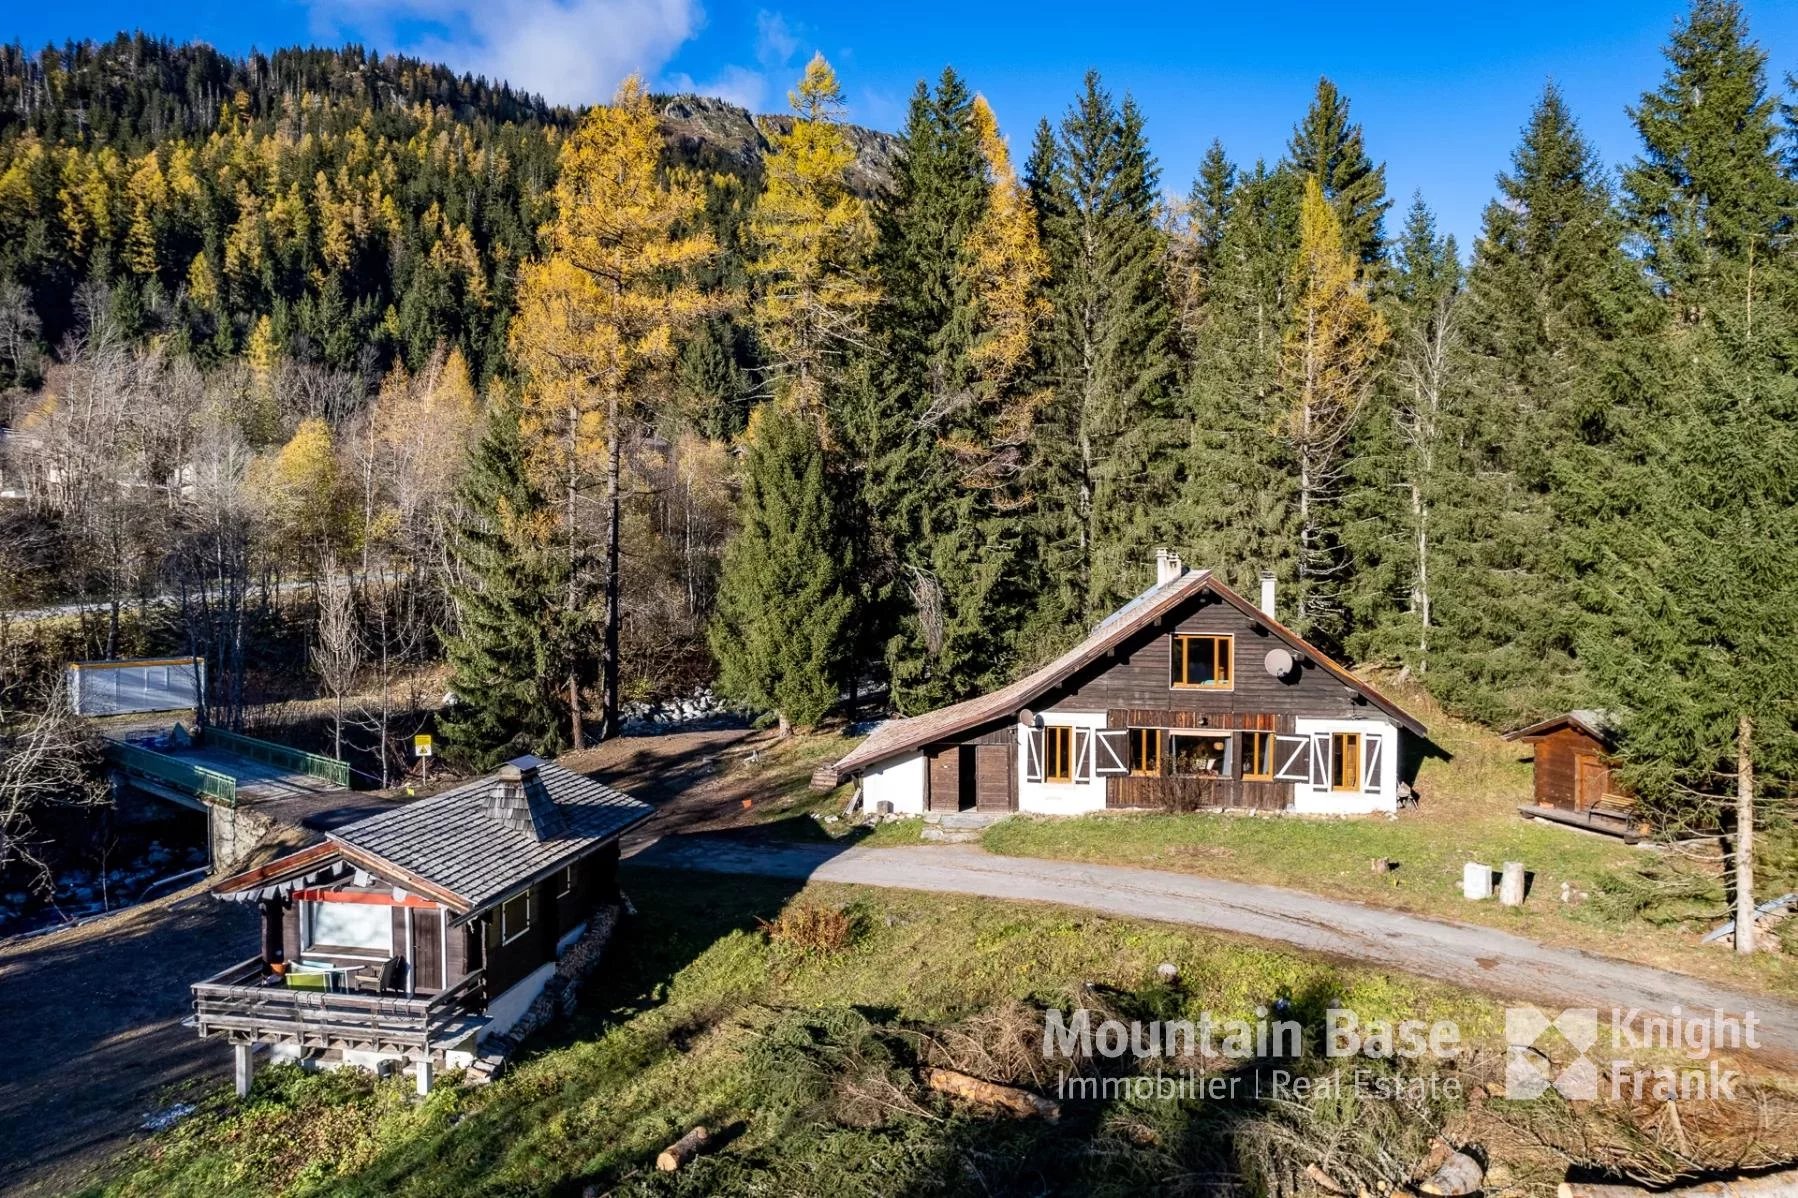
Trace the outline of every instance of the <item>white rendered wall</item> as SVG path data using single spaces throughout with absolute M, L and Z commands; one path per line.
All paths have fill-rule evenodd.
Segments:
M 871 813 L 879 811 L 879 803 L 891 802 L 893 812 L 901 814 L 922 814 L 926 808 L 927 784 L 926 760 L 922 754 L 915 752 L 868 768 L 863 775 L 863 811 Z
M 1017 728 L 1017 751 L 1018 805 L 1019 812 L 1060 815 L 1088 813 L 1105 809 L 1106 780 L 1094 773 L 1095 747 L 1090 745 L 1084 763 L 1086 780 L 1057 783 L 1029 781 L 1028 736 L 1030 729 L 1020 724 Z M 1040 718 L 1044 727 L 1065 725 L 1096 730 L 1106 727 L 1106 712 L 1043 712 Z
M 1298 782 L 1293 782 L 1293 812 L 1314 814 L 1360 814 L 1396 811 L 1400 729 L 1385 720 L 1347 720 L 1300 718 L 1295 721 L 1295 733 L 1302 735 L 1321 733 L 1359 733 L 1363 736 L 1362 759 L 1365 764 L 1372 752 L 1371 743 L 1377 738 L 1381 741 L 1375 790 L 1337 791 Z

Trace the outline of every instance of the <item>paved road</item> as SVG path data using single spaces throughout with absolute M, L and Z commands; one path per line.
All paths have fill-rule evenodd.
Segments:
M 7 1067 L 0 1074 L 0 1195 L 40 1196 L 73 1192 L 185 1083 L 213 1086 L 227 1072 L 229 1053 L 217 1041 L 204 1041 L 179 1022 L 189 1011 L 189 984 L 252 954 L 256 944 L 256 914 L 243 905 L 218 902 L 200 882 L 178 893 L 68 930 L 0 944 L 0 1024 L 8 1033 Z
M 1181 923 L 1293 946 L 1314 953 L 1387 967 L 1483 992 L 1555 1006 L 1666 1012 L 1676 1005 L 1689 1014 L 1716 1010 L 1757 1015 L 1763 1052 L 1798 1060 L 1798 1006 L 1762 996 L 1747 995 L 1692 977 L 1535 942 L 1503 931 L 1433 920 L 1271 886 L 1248 884 L 1145 869 L 993 855 L 974 847 L 848 848 L 756 844 L 711 837 L 666 837 L 630 859 L 644 866 L 783 877 L 1064 904 L 1121 916 Z

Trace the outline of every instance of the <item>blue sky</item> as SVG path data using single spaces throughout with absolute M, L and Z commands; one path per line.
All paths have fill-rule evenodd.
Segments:
M 1661 78 L 1660 50 L 1685 5 L 1681 0 L 1512 0 L 1508 3 L 1188 3 L 1172 5 L 921 1 L 895 6 L 820 0 L 399 0 L 100 0 L 43 6 L 20 1 L 0 16 L 0 37 L 32 44 L 136 28 L 180 40 L 203 39 L 226 51 L 348 40 L 432 57 L 571 102 L 602 99 L 630 69 L 642 70 L 659 89 L 694 88 L 765 110 L 783 105 L 785 91 L 811 51 L 822 50 L 840 70 L 857 121 L 896 129 L 913 83 L 951 63 L 988 97 L 1020 150 L 1039 115 L 1060 116 L 1088 66 L 1099 68 L 1113 91 L 1132 93 L 1143 108 L 1167 189 L 1183 193 L 1213 136 L 1240 162 L 1278 157 L 1320 74 L 1329 74 L 1350 98 L 1374 158 L 1385 161 L 1397 212 L 1417 189 L 1467 249 L 1531 104 L 1548 78 L 1556 79 L 1608 164 L 1621 165 L 1636 149 L 1624 108 Z M 1798 4 L 1748 0 L 1748 16 L 1777 83 L 1798 66 Z

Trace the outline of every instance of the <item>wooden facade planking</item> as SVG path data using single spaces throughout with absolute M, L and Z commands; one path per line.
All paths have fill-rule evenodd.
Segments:
M 1125 775 L 1106 778 L 1106 806 L 1110 808 L 1171 808 L 1184 809 L 1224 807 L 1282 811 L 1292 803 L 1292 786 L 1289 782 L 1243 780 L 1239 777 L 1185 777 Z M 1245 730 L 1292 734 L 1296 725 L 1296 716 L 1246 712 L 1210 713 L 1195 710 L 1141 709 L 1111 709 L 1107 714 L 1108 728 L 1196 729 L 1234 735 Z M 1233 772 L 1240 775 L 1244 755 L 1239 748 L 1233 755 Z
M 1244 713 L 1331 718 L 1365 718 L 1376 714 L 1355 691 L 1308 660 L 1299 665 L 1290 679 L 1279 679 L 1268 673 L 1263 662 L 1268 651 L 1286 646 L 1263 625 L 1214 596 L 1202 594 L 1184 611 L 1123 641 L 1112 653 L 1056 687 L 1042 703 L 1043 710 L 1173 709 L 1222 715 Z M 1234 636 L 1233 684 L 1227 688 L 1172 686 L 1172 648 L 1174 635 L 1198 633 Z

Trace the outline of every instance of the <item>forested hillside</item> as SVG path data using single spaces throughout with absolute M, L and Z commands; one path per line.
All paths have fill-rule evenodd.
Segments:
M 285 621 L 325 693 L 381 691 L 445 658 L 458 696 L 446 732 L 468 762 L 612 732 L 622 699 L 714 678 L 739 702 L 802 726 L 823 718 L 844 692 L 884 686 L 895 710 L 917 712 L 1008 680 L 1146 586 L 1161 545 L 1245 588 L 1266 568 L 1279 575 L 1283 620 L 1350 659 L 1409 671 L 1454 709 L 1498 726 L 1579 702 L 1619 711 L 1643 792 L 1674 816 L 1792 790 L 1798 670 L 1777 638 L 1798 615 L 1798 520 L 1793 517 L 1798 289 L 1792 112 L 1738 5 L 1697 0 L 1631 112 L 1641 145 L 1630 163 L 1601 163 L 1552 84 L 1528 113 L 1473 247 L 1440 236 L 1425 198 L 1388 195 L 1378 139 L 1326 78 L 1283 146 L 1213 146 L 1201 163 L 1160 164 L 1126 80 L 1084 79 L 1061 117 L 1006 136 L 977 86 L 950 69 L 918 87 L 897 142 L 844 124 L 844 85 L 819 57 L 795 86 L 791 114 L 752 126 L 716 101 L 653 99 L 628 82 L 612 104 L 576 114 L 420 63 L 346 49 L 236 59 L 142 40 L 5 56 L 0 90 L 0 381 L 10 388 L 7 538 L 15 603 L 68 596 L 113 607 L 85 625 L 91 653 L 121 650 L 120 616 L 145 596 L 171 597 L 133 635 L 213 656 L 223 719 L 241 713 L 265 621 Z M 276 598 L 281 579 L 304 582 L 298 618 Z

